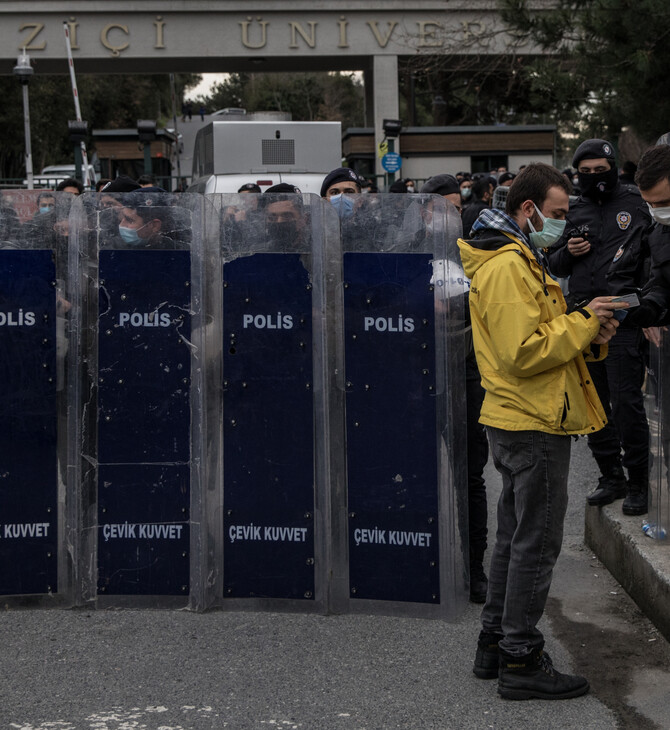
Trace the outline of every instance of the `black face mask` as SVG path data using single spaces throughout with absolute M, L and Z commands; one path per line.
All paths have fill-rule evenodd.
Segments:
M 284 246 L 296 245 L 298 237 L 298 229 L 296 221 L 283 221 L 285 222 L 269 223 L 267 226 L 267 233 L 269 238 L 274 242 Z
M 601 173 L 585 174 L 578 171 L 579 187 L 582 195 L 594 199 L 602 199 L 611 195 L 615 188 L 618 180 L 618 172 L 616 167 L 613 167 L 609 170 Z
M 118 216 L 116 208 L 108 208 L 106 209 L 102 209 L 99 213 L 99 223 L 100 229 L 106 232 L 115 231 L 118 225 Z

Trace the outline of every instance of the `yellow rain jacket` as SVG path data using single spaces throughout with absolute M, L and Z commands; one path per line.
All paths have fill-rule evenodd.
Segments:
M 510 233 L 489 230 L 472 240 L 458 239 L 464 272 L 471 280 L 469 300 L 476 358 L 486 393 L 480 417 L 480 423 L 506 430 L 536 430 L 554 434 L 594 433 L 605 425 L 606 417 L 586 365 L 585 359 L 601 360 L 607 353 L 607 346 L 590 346 L 599 331 L 599 320 L 592 310 L 584 308 L 566 315 L 566 303 L 558 283 L 548 275 L 528 247 Z

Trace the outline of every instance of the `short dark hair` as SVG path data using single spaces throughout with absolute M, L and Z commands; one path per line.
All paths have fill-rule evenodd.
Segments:
M 641 191 L 645 191 L 650 189 L 665 179 L 670 180 L 670 145 L 662 144 L 649 149 L 643 154 L 638 163 L 638 167 L 635 177 L 635 181 Z
M 536 162 L 526 166 L 518 174 L 509 188 L 506 203 L 506 211 L 508 215 L 512 215 L 520 208 L 524 201 L 531 200 L 539 209 L 543 205 L 550 188 L 559 187 L 569 195 L 573 192 L 566 178 L 559 170 L 552 166 L 544 163 Z
M 489 192 L 491 186 L 495 186 L 490 176 L 486 175 L 474 181 L 472 188 L 472 195 L 476 198 L 481 200 L 485 193 Z
M 56 191 L 63 191 L 67 187 L 75 187 L 79 191 L 78 195 L 84 192 L 84 187 L 82 183 L 78 180 L 74 178 L 66 178 L 59 183 L 56 188 Z

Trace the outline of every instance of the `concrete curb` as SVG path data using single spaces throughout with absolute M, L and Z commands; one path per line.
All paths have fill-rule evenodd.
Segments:
M 663 635 L 670 641 L 670 539 L 656 540 L 646 537 L 641 528 L 643 517 L 625 517 L 620 510 L 623 503 L 619 500 L 603 508 L 585 507 L 585 541 L 601 561 Z

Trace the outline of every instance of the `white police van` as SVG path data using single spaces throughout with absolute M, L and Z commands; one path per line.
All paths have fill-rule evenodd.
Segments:
M 330 171 L 342 165 L 341 123 L 337 122 L 293 122 L 285 114 L 261 113 L 247 115 L 241 108 L 233 114 L 219 113 L 216 121 L 209 122 L 197 134 L 194 147 L 192 183 L 187 191 L 206 194 L 213 193 L 236 193 L 243 184 L 256 183 L 263 193 L 268 187 L 282 182 L 295 185 L 304 193 L 320 193 L 321 183 Z

